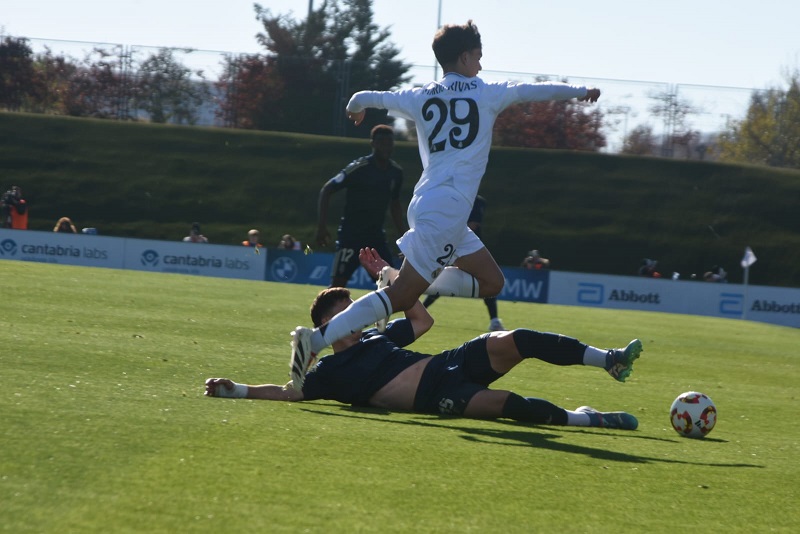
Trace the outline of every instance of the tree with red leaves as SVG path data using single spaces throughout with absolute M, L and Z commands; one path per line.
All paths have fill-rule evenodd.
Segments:
M 581 102 L 571 100 L 565 101 L 531 102 L 512 106 L 499 115 L 494 127 L 494 144 L 500 146 L 597 151 L 606 145 L 606 139 L 601 130 L 603 125 L 603 113 L 595 107 L 590 108 Z

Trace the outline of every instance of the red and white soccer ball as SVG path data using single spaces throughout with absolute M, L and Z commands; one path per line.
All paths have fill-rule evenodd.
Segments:
M 701 438 L 705 436 L 714 428 L 717 418 L 716 406 L 708 396 L 699 392 L 692 391 L 683 393 L 677 397 L 671 405 L 670 416 L 672 426 L 679 435 L 692 438 Z

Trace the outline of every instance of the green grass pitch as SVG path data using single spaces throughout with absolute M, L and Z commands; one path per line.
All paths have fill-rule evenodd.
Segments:
M 308 305 L 320 287 L 48 265 L 3 261 L 0 267 L 5 292 L 0 302 L 0 414 L 0 526 L 10 532 L 418 532 L 796 532 L 800 524 L 798 399 L 800 330 L 757 323 L 687 316 L 499 302 L 500 314 L 507 327 L 527 327 L 570 335 L 597 346 L 619 346 L 638 336 L 646 348 L 627 384 L 619 384 L 595 367 L 554 367 L 538 361 L 525 361 L 496 385 L 571 408 L 587 404 L 602 410 L 626 409 L 640 418 L 637 432 L 527 426 L 507 421 L 481 421 L 356 409 L 332 402 L 288 403 L 204 398 L 203 381 L 217 375 L 251 383 L 283 383 L 288 376 L 289 330 L 307 322 Z M 430 309 L 438 322 L 414 349 L 434 353 L 482 333 L 489 320 L 482 302 L 442 298 Z M 704 441 L 681 438 L 669 427 L 668 410 L 673 398 L 687 390 L 704 391 L 716 402 L 719 416 L 716 428 Z

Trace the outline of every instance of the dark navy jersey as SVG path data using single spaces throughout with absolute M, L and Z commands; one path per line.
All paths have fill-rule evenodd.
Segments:
M 387 209 L 391 201 L 399 198 L 403 180 L 403 172 L 401 167 L 391 159 L 388 169 L 379 169 L 373 154 L 357 159 L 326 183 L 326 187 L 335 192 L 346 189 L 346 197 L 337 237 L 339 242 L 345 246 L 361 241 L 367 242 L 384 240 L 383 231 Z
M 304 400 L 327 399 L 349 404 L 366 406 L 375 393 L 406 369 L 429 355 L 418 353 L 402 348 L 414 341 L 415 337 L 411 323 L 408 319 L 399 319 L 389 323 L 385 332 L 381 334 L 375 329 L 366 330 L 363 334 L 360 342 L 346 350 L 323 357 L 306 375 L 303 391 Z

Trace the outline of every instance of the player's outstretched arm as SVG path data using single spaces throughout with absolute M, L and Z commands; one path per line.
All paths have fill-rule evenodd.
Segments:
M 271 400 L 295 402 L 304 400 L 304 396 L 302 392 L 294 389 L 288 385 L 282 386 L 273 384 L 253 385 L 238 384 L 229 379 L 223 378 L 208 378 L 205 383 L 205 396 L 228 398 L 243 398 L 259 400 Z
M 327 228 L 328 211 L 330 199 L 333 194 L 333 191 L 330 185 L 332 181 L 328 181 L 321 189 L 318 198 L 318 217 L 317 232 L 315 238 L 315 240 L 318 246 L 327 246 L 330 241 L 331 236 Z

